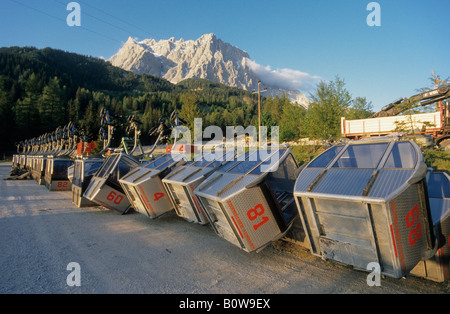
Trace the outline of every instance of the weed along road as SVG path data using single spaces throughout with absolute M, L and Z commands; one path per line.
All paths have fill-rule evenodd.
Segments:
M 154 220 L 133 211 L 123 216 L 99 206 L 79 208 L 72 204 L 70 191 L 51 192 L 34 180 L 2 180 L 10 175 L 11 163 L 0 163 L 0 294 L 23 293 L 47 294 L 52 293 L 92 293 L 207 294 L 244 294 L 361 293 L 448 293 L 448 286 L 412 276 L 404 279 L 381 278 L 380 286 L 368 286 L 366 273 L 312 256 L 309 251 L 293 243 L 280 240 L 257 253 L 248 253 L 217 236 L 210 226 L 190 223 L 170 212 Z

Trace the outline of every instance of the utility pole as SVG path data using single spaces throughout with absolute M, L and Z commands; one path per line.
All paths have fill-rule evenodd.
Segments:
M 258 84 L 258 92 L 257 90 L 258 96 L 258 140 L 259 146 L 261 143 L 261 98 L 260 100 L 261 96 L 260 97 L 261 92 L 264 92 L 268 90 L 267 88 L 263 88 L 265 89 L 261 91 L 260 85 L 261 87 L 261 82 L 259 79 Z M 254 90 L 253 93 L 256 93 Z

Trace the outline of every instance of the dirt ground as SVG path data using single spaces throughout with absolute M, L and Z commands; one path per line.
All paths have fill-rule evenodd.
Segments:
M 156 220 L 152 220 L 136 212 L 120 215 L 101 207 L 78 208 L 71 204 L 71 192 L 51 192 L 33 180 L 2 180 L 10 175 L 11 163 L 0 163 L 0 294 L 20 293 L 45 294 L 59 293 L 66 294 L 78 293 L 91 294 L 115 293 L 138 294 L 340 294 L 444 294 L 450 292 L 448 283 L 438 283 L 411 276 L 403 279 L 381 278 L 381 286 L 368 286 L 366 280 L 368 274 L 311 255 L 307 249 L 287 241 L 279 240 L 258 253 L 247 253 L 217 236 L 210 226 L 202 226 L 185 221 L 172 212 Z M 81 286 L 68 286 L 67 279 L 72 270 L 66 267 L 72 262 L 80 264 Z

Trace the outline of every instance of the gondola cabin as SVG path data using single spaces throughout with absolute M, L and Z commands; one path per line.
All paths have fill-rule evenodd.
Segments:
M 334 146 L 312 160 L 301 172 L 296 181 L 294 193 L 299 213 L 311 252 L 315 255 L 363 270 L 368 270 L 369 263 L 376 263 L 380 266 L 382 274 L 395 278 L 400 278 L 408 274 L 420 260 L 425 259 L 432 253 L 435 246 L 431 223 L 426 181 L 427 168 L 424 162 L 421 150 L 414 142 L 381 138 L 374 140 L 351 141 L 345 145 Z
M 44 185 L 45 181 L 44 180 L 45 176 L 46 164 L 47 157 L 43 155 L 39 155 L 41 156 L 34 156 L 33 159 L 33 164 L 31 170 L 32 177 L 36 180 L 38 184 L 43 185 Z
M 217 170 L 196 188 L 194 192 L 199 200 L 213 228 L 218 235 L 231 243 L 248 252 L 259 251 L 272 242 L 282 238 L 290 228 L 297 213 L 292 193 L 295 181 L 295 173 L 298 166 L 289 148 L 285 147 L 272 147 L 267 149 L 259 150 L 251 149 L 244 155 L 239 156 Z
M 68 168 L 73 165 L 74 161 L 73 159 L 65 158 L 61 158 L 50 156 L 48 156 L 45 162 L 45 174 L 44 178 L 45 182 L 45 185 L 49 191 L 71 191 L 71 183 L 68 178 Z
M 129 209 L 131 205 L 120 184 L 119 180 L 133 169 L 141 164 L 139 161 L 128 155 L 120 152 L 115 152 L 108 156 L 104 161 L 101 166 L 90 181 L 83 195 L 85 198 L 97 204 L 116 211 L 121 214 L 125 214 Z
M 235 156 L 234 149 L 228 152 L 219 150 L 201 156 L 197 159 L 190 161 L 183 165 L 178 167 L 168 175 L 164 177 L 162 181 L 175 208 L 177 215 L 189 221 L 201 224 L 205 224 L 209 223 L 206 214 L 200 204 L 194 192 L 195 188 L 218 169 L 229 161 L 233 160 Z
M 443 282 L 450 279 L 450 177 L 446 172 L 440 171 L 429 171 L 427 175 L 428 192 L 431 211 L 432 220 L 438 243 L 438 248 L 434 256 L 429 259 L 420 262 L 410 273 L 414 275 L 438 282 Z
M 140 213 L 147 216 L 152 219 L 156 218 L 174 209 L 174 207 L 167 194 L 162 182 L 162 179 L 176 167 L 185 163 L 186 161 L 182 155 L 169 154 L 160 155 L 149 161 L 142 164 L 131 171 L 119 181 L 134 209 Z
M 72 203 L 79 207 L 92 206 L 97 204 L 84 197 L 84 193 L 87 189 L 92 178 L 97 172 L 104 162 L 104 158 L 90 158 L 80 157 L 74 161 L 72 183 Z

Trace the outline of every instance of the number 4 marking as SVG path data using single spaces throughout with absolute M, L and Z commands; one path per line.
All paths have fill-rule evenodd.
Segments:
M 157 201 L 163 197 L 164 197 L 164 193 L 158 193 L 160 192 L 154 194 L 154 198 L 155 196 L 154 201 Z

